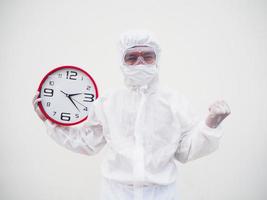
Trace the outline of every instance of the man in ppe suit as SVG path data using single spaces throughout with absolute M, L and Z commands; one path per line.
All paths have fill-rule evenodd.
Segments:
M 175 183 L 177 168 L 175 161 L 179 161 L 183 163 L 208 155 L 217 149 L 222 135 L 220 123 L 230 114 L 230 110 L 225 101 L 217 101 L 209 107 L 209 113 L 204 119 L 198 118 L 194 115 L 188 102 L 184 96 L 171 90 L 159 87 L 158 64 L 160 49 L 158 43 L 150 33 L 142 31 L 132 31 L 122 34 L 120 41 L 121 69 L 125 79 L 126 87 L 111 91 L 97 99 L 90 110 L 88 116 L 88 121 L 84 122 L 83 127 L 66 127 L 52 123 L 43 116 L 36 104 L 42 100 L 37 98 L 38 94 L 33 98 L 33 104 L 38 115 L 44 122 L 51 138 L 64 147 L 75 152 L 88 155 L 96 154 L 106 145 L 107 153 L 102 164 L 103 184 L 102 200 L 179 200 Z

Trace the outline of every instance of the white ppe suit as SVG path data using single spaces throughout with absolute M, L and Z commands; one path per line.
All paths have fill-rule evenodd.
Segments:
M 88 119 L 81 127 L 65 127 L 54 124 L 47 120 L 45 122 L 49 135 L 59 144 L 74 152 L 90 155 L 96 154 L 106 145 L 107 151 L 102 166 L 102 172 L 104 180 L 102 200 L 179 200 L 175 183 L 176 179 L 177 168 L 175 159 L 183 163 L 210 154 L 218 148 L 219 140 L 222 136 L 221 127 L 213 129 L 206 126 L 204 119 L 199 119 L 194 115 L 188 102 L 184 96 L 169 89 L 159 87 L 158 73 L 153 73 L 154 77 L 144 85 L 135 85 L 124 72 L 126 87 L 111 91 L 100 97 L 95 101 L 89 112 Z M 140 45 L 152 46 L 159 57 L 159 48 L 158 44 L 151 34 L 144 32 L 127 32 L 122 37 L 120 42 L 121 54 L 128 48 Z

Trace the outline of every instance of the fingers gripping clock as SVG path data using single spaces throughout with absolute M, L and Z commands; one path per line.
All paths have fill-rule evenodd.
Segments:
M 39 86 L 38 90 L 40 93 L 40 97 L 43 101 L 39 102 L 40 111 L 44 114 L 46 118 L 55 123 L 62 125 L 68 126 L 77 124 L 82 122 L 87 119 L 89 109 L 93 102 L 97 99 L 98 95 L 97 85 L 91 76 L 87 72 L 80 68 L 73 66 L 62 66 L 55 69 L 51 71 L 44 77 Z

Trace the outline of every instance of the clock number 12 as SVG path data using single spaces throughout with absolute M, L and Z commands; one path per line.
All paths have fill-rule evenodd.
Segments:
M 77 80 L 77 75 L 79 74 L 75 71 L 66 71 L 66 79 L 75 80 Z

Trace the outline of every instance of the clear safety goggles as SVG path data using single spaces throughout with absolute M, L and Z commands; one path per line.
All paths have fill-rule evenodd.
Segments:
M 124 55 L 124 63 L 127 65 L 132 65 L 149 64 L 155 64 L 156 62 L 156 54 L 153 48 L 148 46 L 137 46 L 135 47 L 134 47 L 127 49 Z

